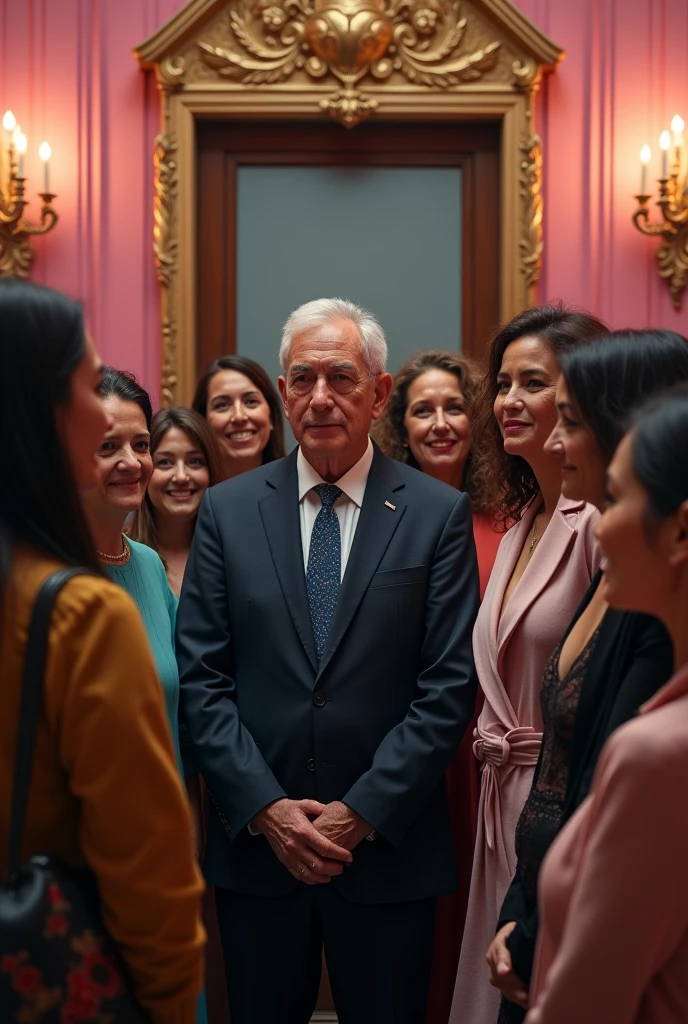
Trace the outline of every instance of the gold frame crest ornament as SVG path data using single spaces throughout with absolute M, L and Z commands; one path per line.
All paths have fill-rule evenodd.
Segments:
M 508 317 L 533 299 L 542 256 L 541 142 L 533 127 L 533 100 L 544 72 L 553 70 L 564 52 L 541 33 L 509 0 L 191 0 L 169 22 L 133 52 L 143 67 L 155 70 L 162 101 L 162 130 L 156 141 L 154 252 L 161 291 L 163 398 L 165 405 L 191 400 L 195 370 L 196 227 L 195 222 L 196 118 L 285 118 L 318 120 L 327 114 L 350 130 L 371 115 L 397 120 L 502 120 L 502 146 L 500 195 L 501 235 L 499 267 L 501 316 Z

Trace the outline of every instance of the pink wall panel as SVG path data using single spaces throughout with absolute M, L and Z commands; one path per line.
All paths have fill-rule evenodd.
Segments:
M 594 310 L 614 327 L 656 325 L 688 333 L 688 297 L 681 312 L 674 311 L 666 285 L 658 278 L 654 255 L 658 244 L 641 236 L 630 220 L 640 182 L 639 151 L 647 141 L 653 150 L 652 181 L 659 176 L 659 133 L 678 111 L 688 122 L 688 4 L 683 0 L 579 0 L 574 4 L 557 0 L 515 0 L 519 7 L 568 52 L 556 73 L 546 80 L 539 106 L 539 127 L 544 140 L 545 262 L 539 297 L 558 297 Z
M 84 303 L 89 327 L 105 360 L 135 371 L 156 396 L 159 388 L 159 324 L 157 286 L 151 248 L 153 179 L 152 164 L 153 141 L 159 125 L 158 100 L 154 82 L 140 71 L 130 51 L 181 5 L 179 0 L 35 0 L 0 0 L 0 114 L 10 107 L 28 136 L 27 172 L 30 195 L 35 195 L 42 181 L 37 149 L 44 136 L 52 145 L 51 180 L 61 221 L 50 235 L 37 241 L 32 278 L 68 293 Z M 35 198 L 27 212 L 36 218 L 37 208 Z
M 85 303 L 89 326 L 106 360 L 135 371 L 156 395 L 159 377 L 159 329 L 157 289 L 151 249 L 153 140 L 158 129 L 158 98 L 153 80 L 139 71 L 130 51 L 183 4 L 177 0 L 0 0 L 0 113 L 11 107 L 29 138 L 27 165 L 30 195 L 41 185 L 37 145 L 46 136 L 54 149 L 51 172 L 61 220 L 53 234 L 37 242 L 33 278 L 71 294 Z M 644 239 L 630 223 L 634 193 L 639 187 L 639 149 L 646 140 L 654 148 L 653 176 L 658 177 L 658 136 L 676 111 L 688 119 L 688 5 L 684 0 L 516 0 L 519 7 L 568 52 L 557 73 L 547 79 L 538 102 L 538 126 L 544 141 L 545 252 L 540 298 L 559 298 L 594 310 L 615 326 L 657 324 L 688 333 L 688 304 L 677 314 L 655 268 L 656 243 Z

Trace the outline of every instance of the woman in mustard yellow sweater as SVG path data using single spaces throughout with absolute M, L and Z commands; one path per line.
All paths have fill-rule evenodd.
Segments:
M 37 735 L 22 854 L 51 853 L 74 865 L 88 864 L 97 876 L 104 922 L 128 965 L 140 1003 L 155 1024 L 195 1024 L 196 1000 L 202 984 L 203 933 L 199 913 L 202 882 L 193 856 L 190 817 L 176 765 L 162 694 L 140 617 L 129 595 L 103 576 L 81 509 L 77 490 L 93 483 L 94 453 L 110 424 L 98 393 L 102 365 L 85 333 L 80 308 L 57 293 L 18 281 L 0 281 L 0 434 L 13 438 L 12 474 L 4 480 L 0 519 L 0 872 L 5 870 L 22 672 L 28 627 L 34 600 L 45 577 L 64 565 L 87 566 L 93 574 L 73 577 L 59 595 L 52 615 L 42 711 Z

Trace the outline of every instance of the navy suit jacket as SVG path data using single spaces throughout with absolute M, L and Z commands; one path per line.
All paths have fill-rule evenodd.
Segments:
M 183 584 L 177 620 L 177 648 L 181 683 L 180 714 L 187 727 L 193 753 L 211 793 L 211 811 L 204 866 L 209 883 L 254 895 L 285 895 L 299 884 L 275 856 L 264 837 L 250 835 L 246 827 L 258 811 L 280 797 L 343 800 L 377 831 L 378 837 L 355 848 L 353 865 L 333 881 L 345 897 L 360 903 L 394 902 L 428 897 L 455 888 L 456 880 L 443 775 L 473 714 L 477 686 L 470 639 L 478 604 L 478 576 L 468 496 L 383 455 L 376 448 L 326 650 L 318 666 L 307 600 L 299 515 L 296 453 L 209 489 L 203 500 Z

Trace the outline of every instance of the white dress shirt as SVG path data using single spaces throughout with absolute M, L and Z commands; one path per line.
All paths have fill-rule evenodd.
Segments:
M 339 520 L 341 540 L 341 577 L 343 578 L 358 522 L 361 508 L 374 453 L 372 442 L 369 437 L 367 449 L 359 461 L 334 484 L 343 491 L 333 506 Z M 304 566 L 304 571 L 307 570 L 310 543 L 314 522 L 322 506 L 321 500 L 313 489 L 317 484 L 327 483 L 308 462 L 299 447 L 297 458 L 298 490 L 300 513 L 300 521 Z

